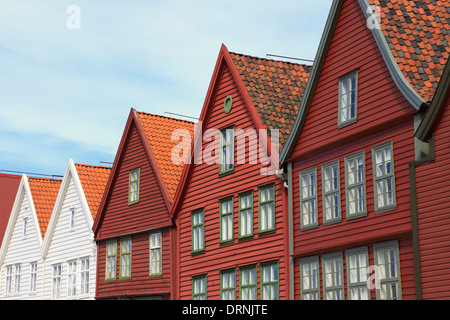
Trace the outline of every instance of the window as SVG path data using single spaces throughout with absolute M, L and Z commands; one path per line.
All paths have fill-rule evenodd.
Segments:
M 53 266 L 52 280 L 52 299 L 57 299 L 61 297 L 61 280 L 62 268 L 61 264 L 59 264 Z
M 106 245 L 106 271 L 105 280 L 115 280 L 116 278 L 117 248 L 117 242 L 118 241 L 114 240 L 112 241 L 108 241 Z
M 357 119 L 357 92 L 358 72 L 354 71 L 344 76 L 339 79 L 339 100 L 338 123 L 338 127 L 344 126 L 348 124 L 354 123 Z
M 31 264 L 30 262 L 30 292 L 36 292 L 37 274 L 37 264 L 36 262 L 32 262 Z
M 257 275 L 256 266 L 249 266 L 245 267 L 240 267 L 240 300 L 257 300 Z
M 301 300 L 320 300 L 319 273 L 319 264 L 318 257 L 312 257 L 310 258 L 305 258 L 300 261 L 300 270 L 301 292 Z
M 14 290 L 16 293 L 20 292 L 20 288 L 21 272 L 21 264 L 16 264 L 15 267 L 15 276 L 14 274 L 15 280 L 14 284 L 15 288 Z
M 279 278 L 278 273 L 278 263 L 276 262 L 267 263 L 261 264 L 261 300 L 278 300 L 278 292 L 279 294 L 278 286 L 278 282 Z
M 219 170 L 219 174 L 224 174 L 229 173 L 234 171 L 234 127 L 230 127 L 221 131 L 220 141 Z
M 23 237 L 25 238 L 27 235 L 28 219 L 29 218 L 24 218 L 23 221 Z
M 343 276 L 342 267 L 343 263 L 341 254 L 330 254 L 322 257 L 322 268 L 324 288 L 324 298 L 327 300 L 344 300 Z
M 68 269 L 67 282 L 68 296 L 75 296 L 76 294 L 76 278 L 77 266 L 77 262 L 75 261 L 71 261 L 69 262 L 68 263 Z
M 221 300 L 235 300 L 236 298 L 236 278 L 235 269 L 231 269 L 233 270 L 229 270 L 221 271 Z
M 370 294 L 369 289 L 367 285 L 368 276 L 368 252 L 367 248 L 360 248 L 356 249 L 348 250 L 346 254 L 346 261 L 348 292 L 348 300 L 370 300 Z
M 192 300 L 206 300 L 207 298 L 207 276 L 205 275 L 199 275 L 201 276 L 196 276 L 192 278 Z
M 365 179 L 365 166 L 364 151 L 346 157 L 345 160 L 346 188 L 346 199 L 347 219 L 349 219 L 366 215 L 366 202 Z
M 328 224 L 341 221 L 340 206 L 340 189 L 339 166 L 339 161 L 337 160 L 322 166 L 322 180 L 323 210 L 323 214 L 324 224 Z
M 158 276 L 162 274 L 162 261 L 161 259 L 162 255 L 161 236 L 161 232 L 150 233 L 150 276 L 154 276 L 156 275 Z
M 271 185 L 259 188 L 259 232 L 262 232 L 275 230 L 275 208 L 274 189 L 274 185 Z
M 372 148 L 372 155 L 374 178 L 374 196 L 375 212 L 391 210 L 396 208 L 394 171 L 393 152 L 393 148 L 392 141 L 391 141 Z
M 131 170 L 129 173 L 129 197 L 128 202 L 129 204 L 133 204 L 139 202 L 140 181 L 140 168 L 136 168 L 138 169 Z
M 73 230 L 75 226 L 75 209 L 71 209 L 70 218 L 70 229 Z
M 313 168 L 300 173 L 300 199 L 301 221 L 301 229 L 307 229 L 318 225 L 317 206 L 317 169 Z
M 227 243 L 233 240 L 233 197 L 231 197 L 220 201 L 220 243 Z
M 90 267 L 90 259 L 88 258 L 84 258 L 80 260 L 81 266 L 81 283 L 80 294 L 87 294 L 89 293 L 90 279 L 89 275 Z
M 131 237 L 129 237 L 121 239 L 120 246 L 120 274 L 119 278 L 122 279 L 130 279 L 131 277 L 131 269 L 132 245 L 132 241 Z
M 374 249 L 375 257 L 374 255 L 375 264 L 379 269 L 380 289 L 376 291 L 377 293 L 377 299 L 384 300 L 401 300 L 401 286 L 400 271 L 398 247 L 398 242 L 390 242 L 377 245 L 374 245 Z
M 239 195 L 239 237 L 241 238 L 248 237 L 253 235 L 253 192 L 248 192 L 243 194 Z
M 191 229 L 192 237 L 192 252 L 194 253 L 199 252 L 203 252 L 204 250 L 204 224 L 203 209 L 195 211 L 191 214 L 191 225 L 192 231 Z
M 14 293 L 13 292 L 13 267 L 14 266 L 10 265 L 6 267 L 6 276 L 5 293 L 8 294 Z

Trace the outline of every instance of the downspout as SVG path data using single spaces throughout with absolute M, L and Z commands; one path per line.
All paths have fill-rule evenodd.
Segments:
M 292 181 L 292 162 L 287 162 L 288 176 L 288 233 L 289 257 L 289 296 L 290 300 L 294 300 L 294 269 L 293 248 L 293 201 L 292 190 L 293 186 Z

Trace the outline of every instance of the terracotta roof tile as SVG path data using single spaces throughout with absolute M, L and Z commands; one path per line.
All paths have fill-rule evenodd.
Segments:
M 233 61 L 238 71 L 264 126 L 269 129 L 279 129 L 280 133 L 280 146 L 283 146 L 295 121 L 307 81 L 312 67 L 308 65 L 294 63 L 254 57 L 230 52 Z
M 177 129 L 187 129 L 190 133 L 192 140 L 194 135 L 194 122 L 187 121 L 168 117 L 141 112 L 137 112 L 138 117 L 143 127 L 155 158 L 161 175 L 163 179 L 171 199 L 172 201 L 175 194 L 183 168 L 184 163 L 176 164 L 172 161 L 171 153 L 173 148 L 181 142 L 177 141 L 172 141 L 171 139 L 173 131 Z M 185 141 L 187 151 L 190 147 L 191 141 Z
M 381 28 L 393 55 L 402 72 L 410 84 L 425 101 L 431 101 L 450 53 L 450 0 L 369 0 L 369 4 L 379 6 L 381 13 Z
M 28 177 L 28 181 L 31 192 L 42 237 L 44 238 L 45 234 L 53 209 L 61 184 L 61 180 L 57 179 L 42 178 L 34 177 Z
M 91 212 L 93 219 L 95 220 L 100 203 L 107 184 L 111 169 L 110 167 L 81 164 L 75 163 L 75 165 L 83 190 Z

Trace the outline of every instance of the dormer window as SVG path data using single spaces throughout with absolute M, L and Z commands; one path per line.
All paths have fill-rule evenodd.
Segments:
M 358 71 L 356 70 L 339 79 L 339 100 L 338 123 L 338 127 L 346 126 L 347 125 L 356 122 L 357 118 L 357 114 L 358 76 Z

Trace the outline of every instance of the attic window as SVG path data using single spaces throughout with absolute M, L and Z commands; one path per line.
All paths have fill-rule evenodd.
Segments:
M 129 195 L 128 204 L 130 205 L 139 202 L 140 181 L 140 168 L 136 168 L 136 169 L 130 171 L 129 174 Z
M 358 84 L 358 71 L 356 70 L 346 75 L 345 75 L 339 79 L 339 98 L 338 125 L 339 127 L 347 125 L 356 122 L 357 118 L 357 106 Z
M 233 96 L 229 95 L 225 98 L 224 105 L 224 111 L 225 113 L 229 113 L 231 111 L 232 105 L 232 97 Z

